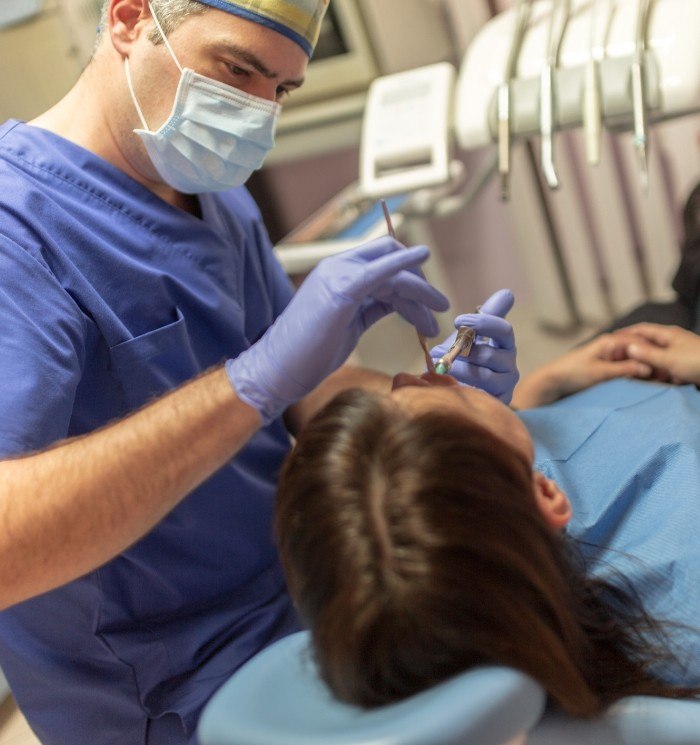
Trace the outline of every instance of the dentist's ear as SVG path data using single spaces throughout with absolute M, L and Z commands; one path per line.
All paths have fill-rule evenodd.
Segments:
M 146 0 L 111 0 L 108 13 L 109 33 L 115 48 L 122 57 L 128 56 L 129 50 L 140 30 L 144 32 L 150 30 L 150 11 Z
M 546 477 L 542 473 L 535 471 L 533 475 L 533 483 L 537 506 L 545 522 L 554 530 L 561 530 L 568 524 L 572 515 L 572 508 L 567 496 L 554 481 Z

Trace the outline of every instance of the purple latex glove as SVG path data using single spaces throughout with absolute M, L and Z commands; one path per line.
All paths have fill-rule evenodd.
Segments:
M 345 362 L 364 331 L 383 317 L 396 311 L 422 334 L 432 337 L 440 330 L 431 310 L 444 311 L 450 306 L 447 299 L 415 271 L 430 255 L 426 245 L 407 248 L 392 238 L 384 237 L 321 261 L 308 276 L 283 312 L 257 343 L 225 364 L 228 376 L 238 396 L 258 410 L 266 424 L 278 416 L 289 406 L 302 398 Z
M 514 296 L 510 290 L 503 289 L 498 291 L 489 297 L 480 308 L 480 312 L 460 315 L 454 320 L 455 328 L 466 325 L 476 330 L 477 336 L 468 357 L 457 357 L 448 373 L 461 383 L 479 388 L 491 394 L 507 404 L 511 400 L 514 388 L 519 378 L 516 360 L 516 349 L 512 325 L 503 318 L 513 306 Z M 431 349 L 430 354 L 435 361 L 446 353 L 456 338 L 456 331 L 441 344 Z

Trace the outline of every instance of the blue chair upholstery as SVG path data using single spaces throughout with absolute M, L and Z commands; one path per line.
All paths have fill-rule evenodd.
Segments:
M 675 700 L 652 697 L 629 697 L 610 707 L 602 717 L 594 720 L 575 720 L 563 714 L 549 712 L 542 718 L 546 698 L 540 686 L 527 676 L 508 668 L 490 667 L 473 670 L 397 704 L 367 711 L 335 701 L 319 677 L 310 655 L 308 633 L 300 632 L 277 642 L 247 663 L 219 690 L 206 707 L 199 726 L 200 745 L 503 745 L 519 734 L 528 732 L 527 745 L 700 745 L 700 701 Z
M 676 700 L 654 697 L 635 696 L 623 700 L 611 706 L 605 714 L 597 720 L 589 721 L 573 720 L 561 714 L 548 713 L 528 737 L 527 745 L 626 745 L 700 745 L 700 701 Z
M 502 745 L 532 727 L 541 717 L 545 702 L 543 689 L 528 677 L 512 669 L 495 667 L 477 669 L 459 676 L 399 703 L 371 710 L 365 710 L 337 702 L 319 679 L 309 651 L 308 632 L 300 632 L 279 641 L 253 658 L 225 683 L 206 707 L 199 725 L 198 738 L 202 745 Z

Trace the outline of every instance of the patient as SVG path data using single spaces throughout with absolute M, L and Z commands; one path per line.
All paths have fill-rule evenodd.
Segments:
M 698 492 L 700 396 L 694 386 L 670 386 L 657 381 L 700 383 L 700 338 L 680 329 L 643 324 L 623 333 L 601 337 L 540 369 L 519 384 L 513 404 L 523 408 L 558 402 L 518 414 L 484 392 L 458 385 L 447 376 L 397 376 L 390 396 L 355 390 L 338 395 L 306 428 L 285 465 L 279 492 L 276 527 L 290 589 L 310 630 L 321 675 L 339 700 L 374 707 L 401 699 L 477 665 L 502 664 L 523 670 L 541 683 L 554 703 L 573 716 L 593 716 L 621 697 L 637 694 L 677 698 L 700 693 L 700 634 L 694 626 L 700 610 L 700 496 Z

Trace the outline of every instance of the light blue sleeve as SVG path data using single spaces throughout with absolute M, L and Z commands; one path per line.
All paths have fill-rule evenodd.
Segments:
M 680 663 L 658 667 L 654 672 L 669 683 L 700 686 L 700 553 L 700 394 L 693 385 L 677 386 L 651 382 L 621 379 L 610 381 L 552 405 L 520 414 L 536 442 L 536 467 L 559 484 L 571 501 L 574 516 L 566 530 L 587 562 L 591 574 L 634 591 L 650 615 L 663 622 L 668 644 Z
M 80 379 L 85 350 L 86 319 L 69 294 L 38 256 L 33 256 L 5 236 L 0 235 L 0 457 L 39 449 L 67 435 L 76 388 Z

